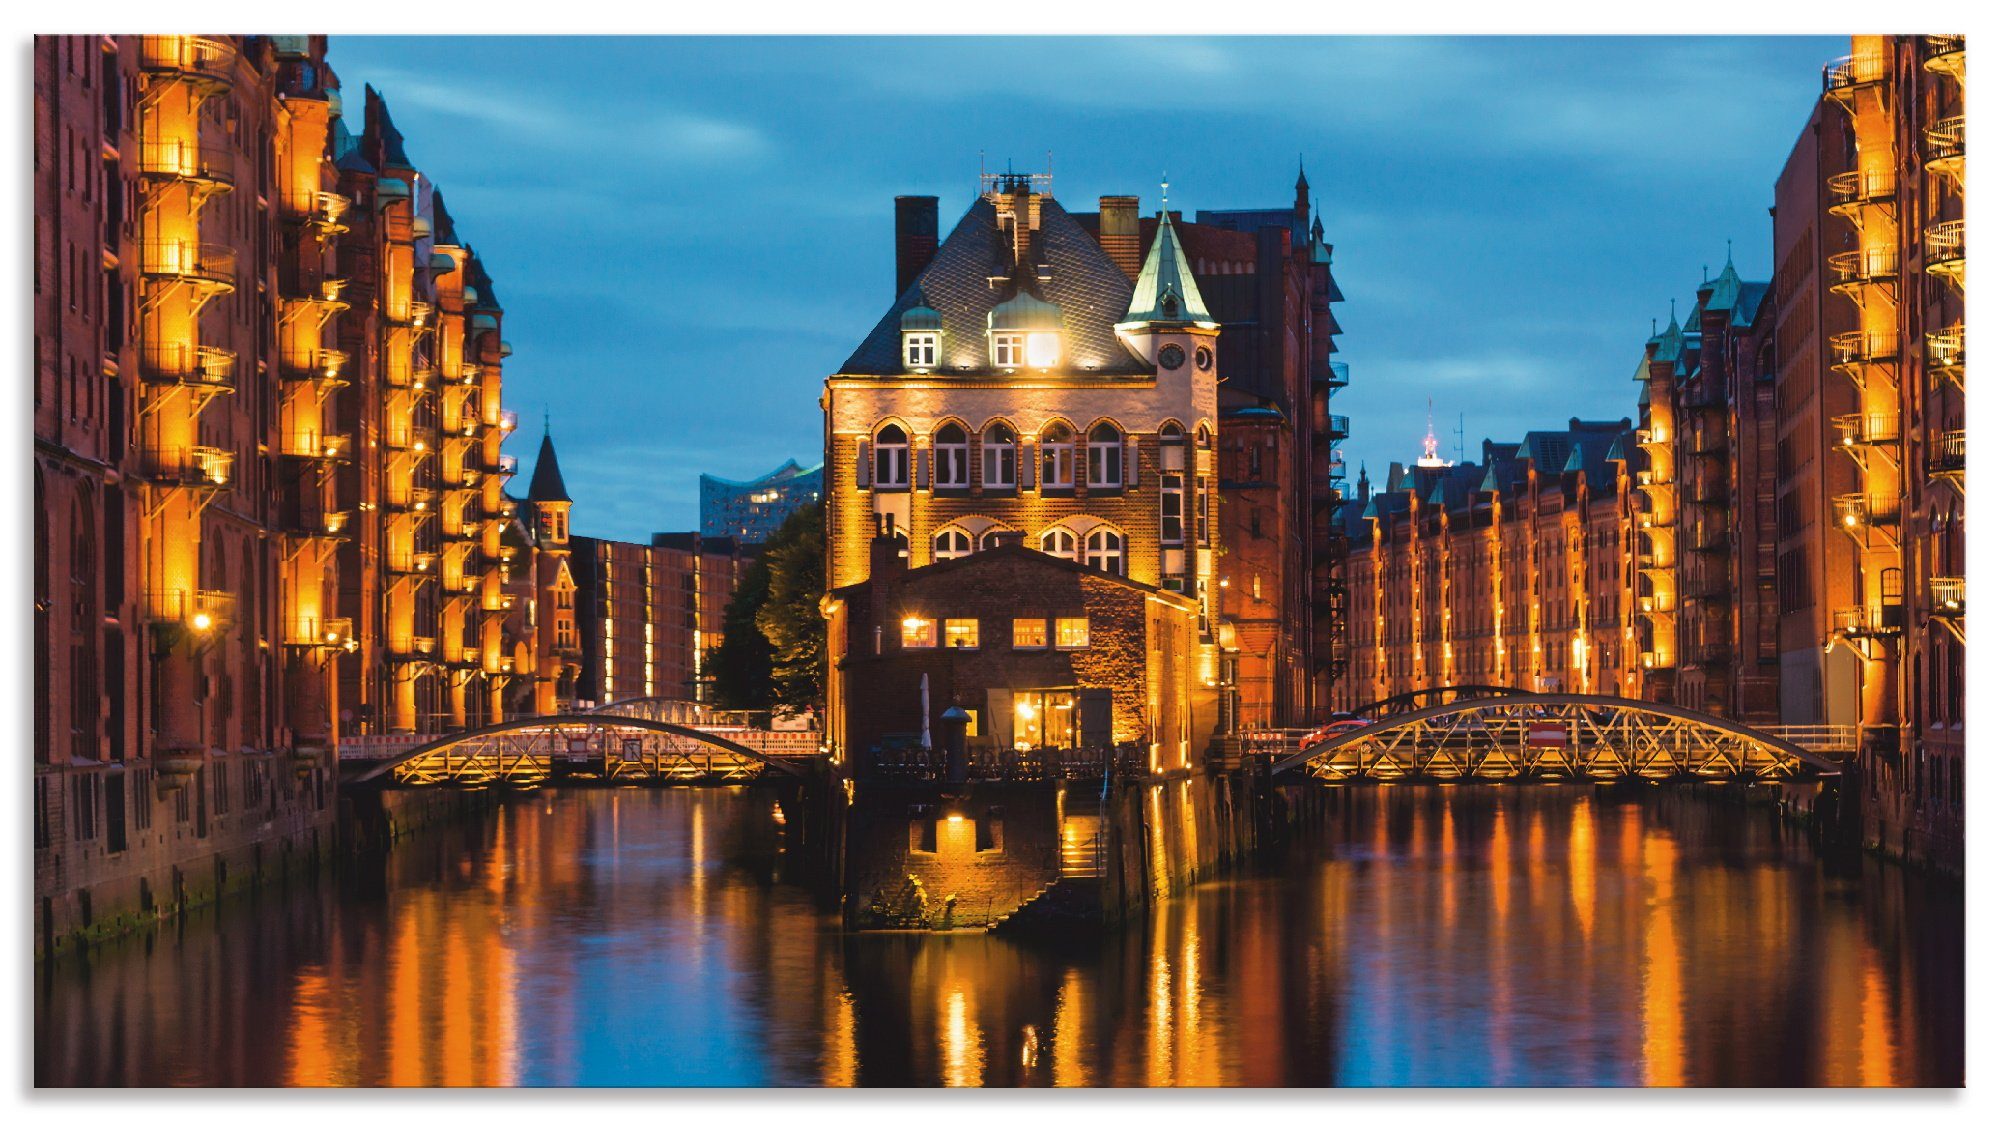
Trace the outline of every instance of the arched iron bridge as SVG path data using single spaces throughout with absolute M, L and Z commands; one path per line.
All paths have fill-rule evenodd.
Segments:
M 1515 696 L 1525 695 L 1530 692 L 1516 687 L 1468 683 L 1430 687 L 1398 694 L 1356 707 L 1348 716 L 1353 719 L 1378 720 L 1386 716 L 1411 712 L 1463 699 Z
M 1608 696 L 1528 693 L 1466 698 L 1389 717 L 1358 728 L 1345 721 L 1302 735 L 1295 751 L 1273 760 L 1273 773 L 1296 771 L 1323 781 L 1497 781 L 1547 779 L 1805 779 L 1837 774 L 1840 766 L 1829 757 L 1749 726 L 1669 705 Z
M 599 710 L 524 718 L 444 736 L 383 761 L 346 781 L 357 785 L 380 781 L 407 785 L 534 786 L 559 778 L 602 781 L 608 783 L 735 784 L 767 777 L 805 778 L 818 750 L 800 751 L 798 744 L 755 744 L 757 730 L 709 730 L 655 719 L 628 710 L 642 707 L 622 706 L 615 712 Z

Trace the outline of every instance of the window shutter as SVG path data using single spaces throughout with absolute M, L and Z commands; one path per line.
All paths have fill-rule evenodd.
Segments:
M 1138 486 L 1139 446 L 1137 437 L 1128 435 L 1125 439 L 1125 462 L 1122 478 L 1123 485 L 1128 488 Z
M 1038 444 L 1023 435 L 1017 444 L 1016 476 L 1019 490 L 1024 493 L 1038 491 L 1041 469 Z
M 872 448 L 870 438 L 863 437 L 857 439 L 858 453 L 856 464 L 856 485 L 858 489 L 867 490 L 871 484 L 872 462 Z
M 911 481 L 915 489 L 928 489 L 930 485 L 930 469 L 933 450 L 927 446 L 920 448 L 913 442 L 910 448 L 911 463 Z

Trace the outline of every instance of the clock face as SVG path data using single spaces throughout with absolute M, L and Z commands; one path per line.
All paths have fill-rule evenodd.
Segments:
M 1186 359 L 1185 351 L 1177 344 L 1167 344 L 1160 349 L 1158 356 L 1158 364 L 1167 370 L 1179 369 L 1184 363 Z
M 1195 358 L 1196 364 L 1199 369 L 1206 371 L 1212 367 L 1214 361 L 1212 349 L 1205 347 L 1199 347 L 1196 351 Z

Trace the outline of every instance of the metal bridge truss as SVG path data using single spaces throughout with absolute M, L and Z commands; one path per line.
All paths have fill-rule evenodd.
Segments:
M 1306 734 L 1296 752 L 1273 763 L 1274 773 L 1295 769 L 1323 781 L 1495 781 L 1549 779 L 1797 779 L 1837 773 L 1834 761 L 1750 727 L 1666 705 L 1613 697 L 1531 694 L 1465 699 L 1385 719 L 1369 726 Z
M 803 776 L 807 769 L 803 758 L 780 758 L 706 730 L 622 714 L 574 713 L 524 719 L 444 737 L 388 760 L 353 778 L 354 784 L 380 780 L 411 786 L 440 785 L 485 786 L 497 783 L 528 787 L 555 779 L 684 785 L 745 783 L 768 776 Z
M 1395 695 L 1356 707 L 1348 716 L 1352 718 L 1375 720 L 1391 715 L 1411 712 L 1459 700 L 1490 697 L 1522 696 L 1531 692 L 1514 687 L 1468 683 L 1464 684 L 1436 686 Z

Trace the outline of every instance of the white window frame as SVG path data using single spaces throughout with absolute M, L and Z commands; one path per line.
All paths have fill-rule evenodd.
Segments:
M 1088 488 L 1109 490 L 1123 487 L 1123 440 L 1122 433 L 1109 440 L 1100 439 L 1099 433 L 1108 427 L 1115 435 L 1117 430 L 1106 422 L 1092 428 L 1088 437 Z
M 933 560 L 943 561 L 968 556 L 974 552 L 974 541 L 970 534 L 961 528 L 951 526 L 935 535 L 933 542 Z
M 1076 533 L 1064 527 L 1053 527 L 1042 534 L 1039 539 L 1038 548 L 1041 552 L 1073 561 L 1077 559 L 1079 542 Z M 1052 543 L 1058 548 L 1051 548 Z
M 1124 575 L 1125 537 L 1115 529 L 1107 526 L 1098 528 L 1090 532 L 1085 539 L 1084 563 L 1092 568 L 1115 575 Z
M 963 427 L 952 422 L 940 430 L 934 441 L 934 489 L 959 490 L 969 488 L 971 483 L 969 471 L 970 455 L 969 435 Z M 945 434 L 955 430 L 958 435 L 957 439 L 951 439 Z
M 1074 486 L 1074 432 L 1064 425 L 1062 429 L 1064 436 L 1060 439 L 1051 439 L 1045 434 L 1040 444 L 1040 480 L 1043 488 Z
M 892 425 L 877 433 L 872 443 L 873 469 L 873 487 L 882 490 L 907 490 L 910 486 L 911 444 L 907 432 L 900 427 Z M 885 441 L 882 437 L 892 431 L 903 437 L 900 441 Z
M 996 424 L 989 427 L 981 438 L 982 466 L 982 486 L 988 488 L 1011 490 L 1017 486 L 1016 475 L 1018 463 L 1018 441 L 1012 430 L 1004 425 Z
M 1026 364 L 1026 333 L 1014 331 L 992 332 L 992 358 L 995 366 L 1008 369 L 1016 369 Z
M 912 331 L 904 333 L 905 366 L 914 369 L 931 369 L 937 365 L 940 346 L 940 334 L 933 331 Z

